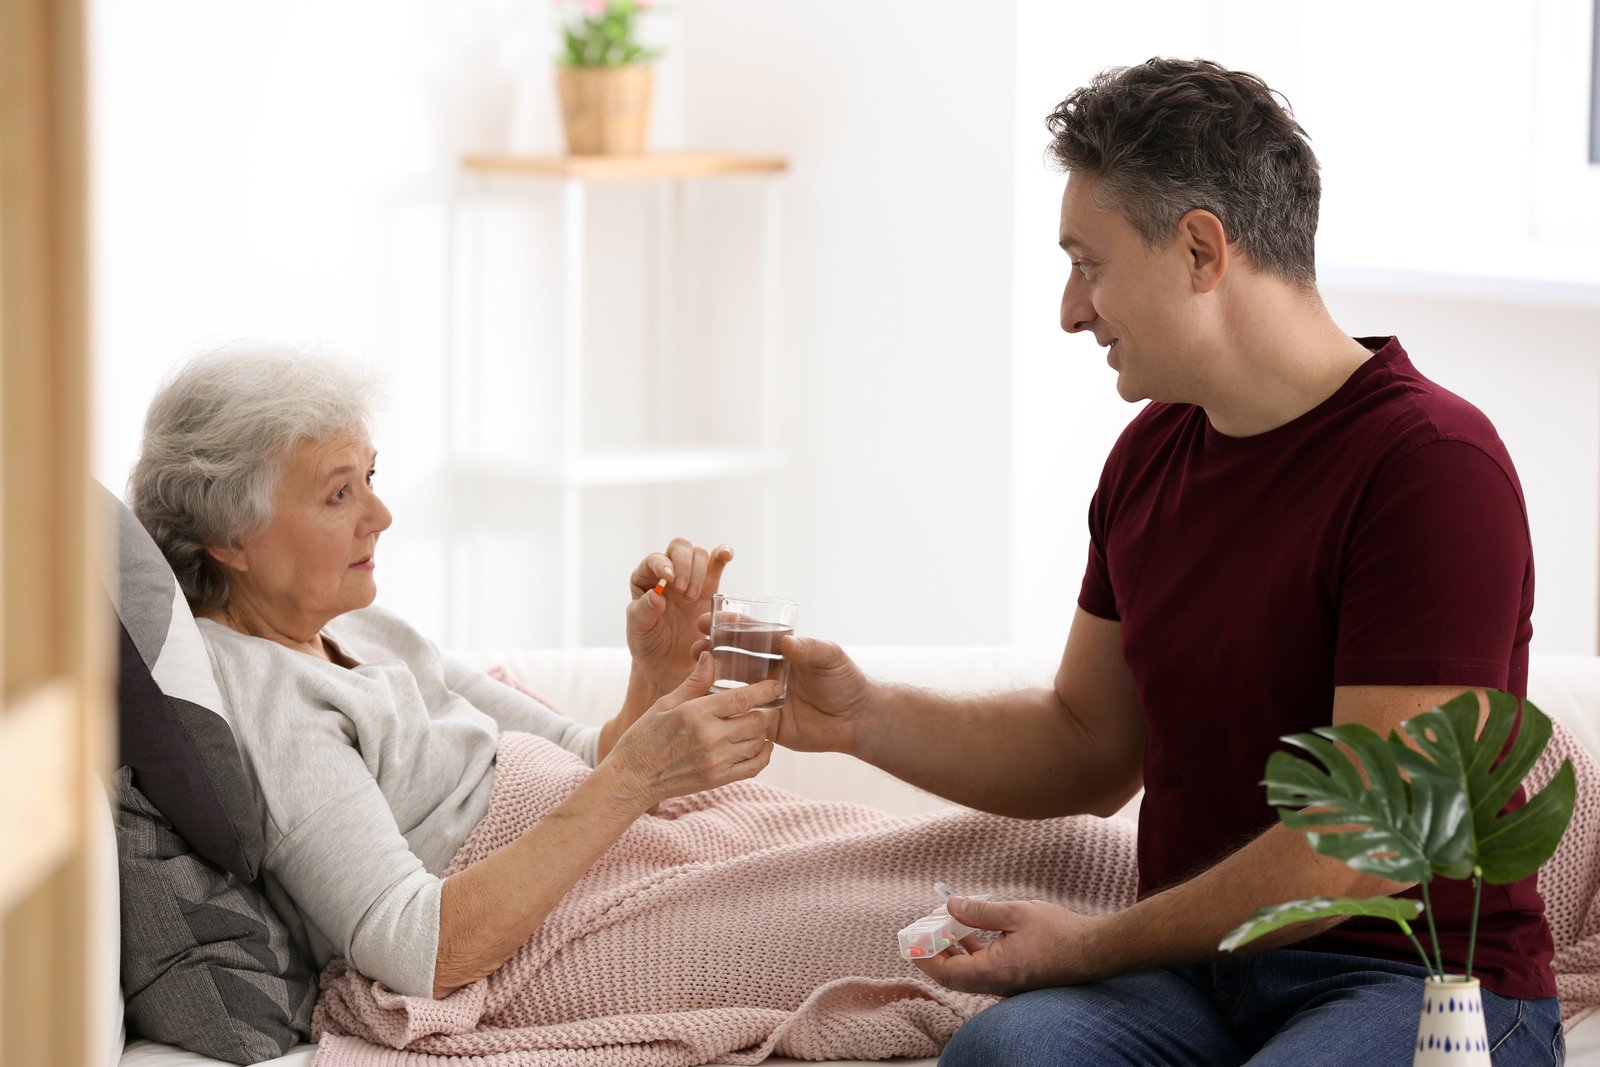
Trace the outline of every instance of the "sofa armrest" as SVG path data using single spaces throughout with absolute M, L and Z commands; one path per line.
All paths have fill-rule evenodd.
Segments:
M 863 670 L 877 678 L 949 691 L 994 692 L 1052 684 L 1060 650 L 999 647 L 865 646 L 849 650 Z M 593 647 L 573 649 L 480 650 L 457 653 L 479 668 L 500 665 L 563 712 L 582 723 L 604 722 L 620 705 L 626 685 L 629 661 L 625 648 Z M 833 753 L 797 753 L 779 748 L 761 780 L 813 799 L 867 804 L 897 814 L 914 814 L 943 807 L 948 803 L 851 757 Z M 1137 812 L 1137 797 L 1120 813 L 1131 817 Z
M 1569 728 L 1590 754 L 1600 761 L 1600 656 L 1574 655 L 1535 655 L 1530 658 L 1528 699 L 1553 719 L 1557 719 Z
M 861 646 L 849 650 L 864 671 L 880 679 L 959 692 L 1001 692 L 1016 688 L 1050 685 L 1059 660 L 1059 649 L 1040 647 Z M 628 655 L 622 647 L 539 649 L 464 652 L 462 657 L 479 666 L 502 665 L 568 715 L 582 722 L 602 723 L 620 706 L 628 674 Z M 858 761 L 836 754 L 795 753 L 779 749 L 763 778 L 771 783 L 815 799 L 864 803 L 904 815 L 933 809 L 945 802 Z M 1529 699 L 1573 730 L 1586 748 L 1600 760 L 1600 656 L 1535 655 L 1530 660 Z M 1138 797 L 1118 814 L 1136 817 Z

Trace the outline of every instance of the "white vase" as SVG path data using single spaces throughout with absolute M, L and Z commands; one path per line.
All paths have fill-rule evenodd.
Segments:
M 1415 1067 L 1491 1067 L 1482 1002 L 1481 988 L 1478 980 L 1451 975 L 1441 979 L 1431 977 L 1425 980 L 1423 997 L 1413 1063 Z

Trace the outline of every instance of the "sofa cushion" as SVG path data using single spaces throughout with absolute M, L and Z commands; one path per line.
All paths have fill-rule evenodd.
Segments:
M 118 690 L 119 764 L 132 767 L 134 783 L 201 857 L 245 880 L 255 877 L 264 843 L 254 793 L 249 783 L 201 635 L 167 561 L 128 507 L 110 492 L 100 487 L 115 548 L 112 567 L 104 582 L 119 620 Z
M 117 704 L 119 748 L 115 828 L 121 932 L 120 976 L 128 1031 L 224 1061 L 251 1064 L 277 1056 L 308 1036 L 316 978 L 296 953 L 288 931 L 253 881 L 263 855 L 263 839 L 257 799 L 244 767 L 202 637 L 166 559 L 126 505 L 101 487 L 108 529 L 115 547 L 104 581 L 118 620 Z
M 91 843 L 90 865 L 92 894 L 87 916 L 90 935 L 90 1024 L 87 1035 L 90 1049 L 86 1062 L 96 1067 L 117 1067 L 124 1051 L 126 1038 L 124 999 L 120 984 L 120 923 L 117 877 L 118 857 L 114 825 L 114 796 L 108 799 L 97 780 L 92 787 L 94 794 L 90 799 L 91 823 L 90 833 Z
M 118 770 L 116 823 L 122 940 L 121 973 L 129 1032 L 233 1063 L 250 1064 L 281 1055 L 307 1037 L 317 986 L 315 974 L 295 956 L 288 930 L 269 905 L 259 888 L 212 866 L 189 849 L 168 820 L 135 786 L 127 767 Z

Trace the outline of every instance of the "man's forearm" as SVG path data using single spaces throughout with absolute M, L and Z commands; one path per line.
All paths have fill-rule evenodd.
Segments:
M 1069 976 L 1072 981 L 1084 981 L 1162 966 L 1196 962 L 1219 956 L 1218 945 L 1225 935 L 1263 907 L 1312 896 L 1355 897 L 1390 895 L 1406 886 L 1355 872 L 1342 862 L 1313 852 L 1301 833 L 1277 824 L 1224 860 L 1190 880 L 1153 895 L 1123 911 L 1097 920 L 1083 943 L 1082 974 Z M 1277 947 L 1302 940 L 1338 924 L 1338 919 L 1297 924 L 1251 943 L 1248 951 Z
M 966 806 L 1015 817 L 1036 818 L 1082 813 L 1111 814 L 1138 789 L 1138 753 L 1089 732 L 1049 688 L 980 696 L 949 696 L 908 686 L 880 685 L 875 713 L 865 719 L 853 754 L 916 786 Z

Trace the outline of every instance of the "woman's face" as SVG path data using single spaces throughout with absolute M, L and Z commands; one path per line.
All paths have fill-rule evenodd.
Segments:
M 235 548 L 213 553 L 231 570 L 228 612 L 238 618 L 245 612 L 283 634 L 309 640 L 330 618 L 369 605 L 375 597 L 375 551 L 378 535 L 392 523 L 391 514 L 372 489 L 376 454 L 365 429 L 357 425 L 323 440 L 299 442 L 282 460 L 273 518 L 263 531 L 242 539 Z

